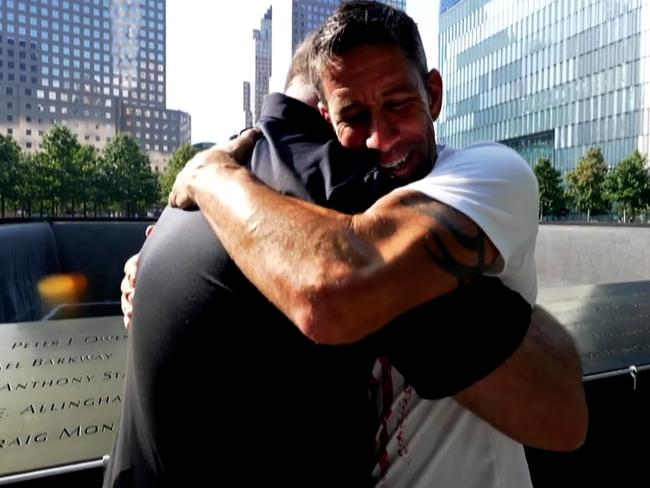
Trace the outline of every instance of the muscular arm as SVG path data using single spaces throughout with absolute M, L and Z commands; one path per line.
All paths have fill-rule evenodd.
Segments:
M 365 213 L 350 216 L 277 194 L 222 152 L 210 152 L 199 167 L 185 174 L 185 181 L 171 194 L 170 201 L 181 205 L 196 202 L 232 257 L 247 277 L 307 335 L 316 341 L 335 344 L 355 341 L 371 333 L 404 311 L 455 289 L 459 284 L 483 272 L 495 259 L 497 251 L 476 225 L 463 215 L 416 192 L 396 191 L 381 199 Z M 572 341 L 557 323 L 546 314 L 536 311 L 528 335 L 512 357 L 492 373 L 458 395 L 457 399 L 475 413 L 520 442 L 547 449 L 564 450 L 579 446 L 584 440 L 587 418 L 578 356 Z
M 455 396 L 457 401 L 502 432 L 524 444 L 543 449 L 562 451 L 576 449 L 583 444 L 587 431 L 588 415 L 582 382 L 582 375 L 580 359 L 572 339 L 560 324 L 545 310 L 537 306 L 533 310 L 529 331 L 515 353 L 489 375 Z
M 366 212 L 351 216 L 278 194 L 260 182 L 248 171 L 229 158 L 227 153 L 214 150 L 204 154 L 205 160 L 184 176 L 187 196 L 172 192 L 171 202 L 194 201 L 201 209 L 227 250 L 244 274 L 309 337 L 319 343 L 337 344 L 354 342 L 375 331 L 405 310 L 452 291 L 461 283 L 483 272 L 495 259 L 497 252 L 489 240 L 473 222 L 462 214 L 417 192 L 397 190 L 380 199 Z

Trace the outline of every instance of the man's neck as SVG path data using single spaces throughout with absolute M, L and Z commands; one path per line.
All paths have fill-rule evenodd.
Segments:
M 298 79 L 296 79 L 289 84 L 285 91 L 285 95 L 296 99 L 316 109 L 318 102 L 318 94 L 311 84 L 305 83 Z

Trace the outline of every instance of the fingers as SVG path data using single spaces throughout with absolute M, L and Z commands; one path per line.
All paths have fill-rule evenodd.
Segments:
M 210 167 L 214 170 L 223 166 L 230 167 L 246 161 L 253 149 L 256 141 L 261 137 L 262 133 L 257 129 L 248 129 L 235 139 L 226 145 L 209 149 L 195 155 L 177 175 L 167 202 L 171 207 L 184 208 L 196 207 L 196 203 L 193 193 L 197 184 L 202 182 L 205 175 L 213 173 L 206 172 Z
M 123 315 L 123 320 L 125 328 L 129 328 L 132 320 L 133 308 L 132 303 L 133 297 L 133 293 L 129 294 L 122 294 L 121 299 L 121 307 Z
M 133 308 L 134 289 L 129 280 L 128 277 L 125 276 L 121 283 L 121 307 L 123 315 L 123 321 L 126 328 L 128 329 L 132 320 Z
M 193 178 L 195 178 L 198 170 L 204 166 L 208 157 L 209 149 L 194 156 L 177 175 L 173 184 L 172 189 L 168 198 L 168 204 L 174 208 L 185 208 L 194 206 L 194 202 L 189 192 L 190 190 L 189 186 Z
M 155 225 L 148 225 L 145 231 L 145 237 L 147 238 L 153 233 Z
M 175 183 L 169 196 L 168 203 L 171 207 L 176 208 L 186 208 L 196 205 L 188 190 L 186 185 L 185 185 L 177 181 L 176 183 Z
M 261 131 L 255 128 L 251 128 L 244 131 L 235 139 L 228 144 L 227 151 L 238 163 L 242 163 L 246 161 L 254 148 L 256 142 L 262 135 Z
M 137 272 L 138 266 L 139 254 L 135 254 L 128 259 L 125 264 L 124 269 L 125 277 L 131 285 L 133 287 L 135 287 L 135 277 Z
M 137 268 L 138 266 L 139 254 L 136 254 L 127 260 L 124 267 L 124 271 L 125 275 L 120 285 L 121 297 L 121 307 L 123 315 L 124 327 L 129 328 L 132 319 L 133 307 L 133 302 L 135 290 Z

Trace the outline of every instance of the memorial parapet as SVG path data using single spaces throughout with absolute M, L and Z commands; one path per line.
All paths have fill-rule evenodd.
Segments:
M 569 331 L 575 339 L 582 359 L 583 373 L 586 380 L 602 376 L 643 370 L 650 366 L 650 281 L 633 282 L 540 290 L 539 303 L 546 307 Z
M 120 316 L 96 318 L 12 324 L 0 324 L 0 484 L 6 476 L 99 459 L 109 453 L 116 430 L 124 380 L 127 335 Z
M 650 423 L 647 414 L 650 409 L 650 302 L 650 281 L 541 290 L 540 300 L 571 332 L 575 339 L 582 358 L 585 391 L 590 420 L 586 441 L 580 449 L 565 454 L 527 448 L 526 453 L 533 483 L 536 488 L 563 486 L 645 486 L 647 478 L 647 440 L 650 435 Z
M 20 474 L 42 476 L 47 468 L 77 465 L 86 461 L 99 461 L 110 452 L 122 399 L 127 337 L 120 317 L 97 318 L 0 325 L 0 485 L 16 479 Z M 610 447 L 612 439 L 618 444 L 634 445 L 639 434 L 648 432 L 647 422 L 635 423 L 634 428 L 622 429 L 619 420 L 611 417 L 612 407 L 624 400 L 626 411 L 647 410 L 648 396 L 642 377 L 640 390 L 623 399 L 620 391 L 611 395 L 609 389 L 602 394 L 602 378 L 619 376 L 632 391 L 634 385 L 631 372 L 650 369 L 650 281 L 541 290 L 539 301 L 566 326 L 575 338 L 582 357 L 585 380 L 591 380 L 587 392 L 592 421 L 587 444 L 575 453 L 541 455 L 527 451 L 536 487 L 557 486 L 558 479 L 540 477 L 540 473 L 555 473 L 558 465 L 569 479 L 573 469 L 576 478 L 584 481 L 587 468 L 607 457 L 611 460 Z M 617 460 L 607 470 L 619 471 L 630 468 Z M 615 423 L 618 437 L 614 438 L 607 430 Z M 592 477 L 596 482 L 603 474 L 602 470 Z

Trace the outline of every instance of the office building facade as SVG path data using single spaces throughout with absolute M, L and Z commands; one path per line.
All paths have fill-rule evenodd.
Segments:
M 262 104 L 264 96 L 269 93 L 269 80 L 272 74 L 272 58 L 271 54 L 272 46 L 272 8 L 270 6 L 260 21 L 260 29 L 253 30 L 253 36 L 255 43 L 255 78 L 254 87 L 255 91 L 254 108 L 254 121 L 258 122 L 261 112 Z
M 250 82 L 244 80 L 243 85 L 243 103 L 244 119 L 244 123 L 243 127 L 252 127 L 253 123 L 252 119 L 251 104 L 250 102 L 251 98 L 251 91 Z
M 165 0 L 132 1 L 128 0 L 2 0 L 0 8 L 0 132 L 11 135 L 26 151 L 37 151 L 42 145 L 43 134 L 54 124 L 66 125 L 77 135 L 80 141 L 101 148 L 119 132 L 128 132 L 149 155 L 154 170 L 163 171 L 168 159 L 179 145 L 190 140 L 191 120 L 187 113 L 166 108 Z
M 342 2 L 341 0 L 292 0 L 293 7 L 292 12 L 292 54 L 296 48 L 308 34 L 320 27 L 327 17 L 331 15 Z M 381 2 L 403 10 L 405 9 L 406 0 L 385 0 Z
M 562 172 L 574 168 L 579 158 L 592 146 L 601 147 L 608 163 L 614 165 L 637 149 L 644 153 L 650 151 L 650 0 L 442 0 L 439 41 L 440 67 L 445 85 L 444 107 L 438 127 L 439 141 L 458 147 L 481 141 L 501 141 L 518 150 L 532 166 L 541 157 L 549 157 Z
M 292 54 L 300 43 L 310 33 L 322 25 L 326 18 L 330 16 L 343 1 L 339 0 L 292 0 L 293 7 L 292 12 Z M 383 3 L 404 10 L 406 6 L 406 0 L 379 0 Z
M 255 106 L 254 121 L 258 120 L 263 98 L 270 91 L 283 91 L 285 79 L 293 53 L 299 44 L 312 32 L 322 25 L 326 18 L 330 16 L 342 2 L 341 0 L 274 0 L 272 5 L 262 19 L 261 29 L 253 31 L 256 44 L 256 70 Z M 406 8 L 406 0 L 386 0 L 382 2 L 403 10 Z M 273 18 L 277 25 L 291 24 L 291 32 L 284 32 L 276 29 L 271 36 Z M 288 23 L 284 21 L 290 19 Z

